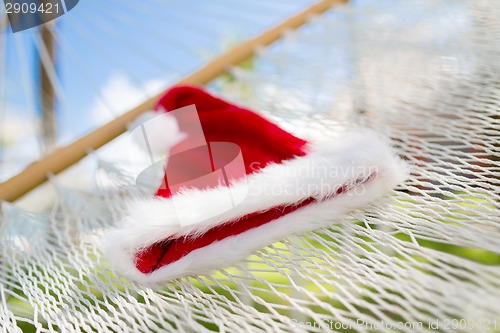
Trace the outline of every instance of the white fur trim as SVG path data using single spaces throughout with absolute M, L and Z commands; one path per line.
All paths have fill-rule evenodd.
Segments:
M 349 211 L 356 209 L 385 194 L 407 178 L 407 168 L 405 163 L 393 155 L 387 144 L 371 132 L 346 136 L 333 142 L 311 145 L 307 155 L 277 164 L 270 165 L 240 181 L 231 184 L 230 191 L 243 198 L 239 205 L 224 211 L 227 206 L 227 187 L 204 190 L 187 190 L 177 195 L 173 199 L 155 198 L 137 201 L 131 207 L 128 215 L 116 229 L 110 231 L 105 238 L 105 252 L 111 264 L 127 277 L 143 283 L 156 283 L 188 275 L 207 273 L 212 269 L 221 268 L 242 259 L 255 250 L 291 235 L 330 225 L 337 218 Z M 149 274 L 143 274 L 135 266 L 134 259 L 137 252 L 172 235 L 201 234 L 216 225 L 239 218 L 250 213 L 282 205 L 293 205 L 313 196 L 319 201 L 308 205 L 257 228 L 252 229 L 239 235 L 229 237 L 205 247 L 193 251 L 184 257 Z M 327 196 L 343 184 L 355 184 L 356 180 L 365 179 L 374 174 L 366 183 L 332 198 Z M 182 226 L 178 222 L 187 220 L 195 223 Z M 207 218 L 200 219 L 200 214 Z

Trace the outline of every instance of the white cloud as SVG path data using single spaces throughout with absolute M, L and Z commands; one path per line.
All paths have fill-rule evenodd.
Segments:
M 147 81 L 140 86 L 136 85 L 124 74 L 118 73 L 109 78 L 101 90 L 100 98 L 96 98 L 90 109 L 90 114 L 93 122 L 100 125 L 105 123 L 122 114 L 128 110 L 140 104 L 148 98 L 157 94 L 166 88 L 167 84 L 167 80 L 160 80 L 156 79 Z
M 21 116 L 22 113 L 14 107 L 9 106 L 4 110 L 8 110 L 0 123 L 0 181 L 7 179 L 23 169 L 27 164 L 31 163 L 34 159 L 38 158 L 40 153 L 38 140 L 39 126 L 39 121 L 29 116 Z
M 16 116 L 21 112 L 11 112 L 9 111 L 7 115 L 5 120 L 0 123 L 0 141 L 9 144 L 13 144 L 29 136 L 37 135 L 39 127 L 38 121 L 30 117 L 24 116 L 26 117 Z
M 150 80 L 143 83 L 140 87 L 136 85 L 124 74 L 115 74 L 106 82 L 101 91 L 101 97 L 113 108 L 111 109 L 99 99 L 96 99 L 90 109 L 91 121 L 97 125 L 101 125 L 111 120 L 143 102 L 148 98 L 158 94 L 167 88 L 168 80 Z M 105 160 L 119 164 L 121 168 L 132 174 L 137 174 L 150 164 L 147 154 L 131 141 L 130 134 L 126 133 L 100 149 L 96 152 L 97 156 Z

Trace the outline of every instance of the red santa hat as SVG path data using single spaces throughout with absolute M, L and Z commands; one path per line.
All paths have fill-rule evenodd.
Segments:
M 155 182 L 156 192 L 153 197 L 133 202 L 126 217 L 105 236 L 105 252 L 111 264 L 124 275 L 136 281 L 151 284 L 185 276 L 203 274 L 231 264 L 248 256 L 251 252 L 289 236 L 329 225 L 345 213 L 360 208 L 387 193 L 406 178 L 408 167 L 391 150 L 385 142 L 372 132 L 354 133 L 326 142 L 312 142 L 297 137 L 252 111 L 213 96 L 198 88 L 186 86 L 173 87 L 160 99 L 155 117 L 141 125 L 140 132 L 148 138 L 143 143 L 150 152 L 169 151 L 167 159 L 143 173 L 142 179 Z

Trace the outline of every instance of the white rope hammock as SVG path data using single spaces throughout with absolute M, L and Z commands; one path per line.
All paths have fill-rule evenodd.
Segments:
M 135 176 L 122 161 L 109 159 L 106 154 L 127 145 L 126 138 L 119 138 L 83 161 L 77 172 L 88 172 L 88 164 L 95 163 L 94 189 L 85 192 L 65 187 L 54 177 L 51 182 L 57 193 L 57 203 L 46 213 L 30 213 L 4 202 L 0 227 L 0 332 L 40 331 L 119 331 L 142 332 L 160 331 L 203 332 L 322 332 L 329 329 L 340 332 L 421 332 L 454 329 L 459 332 L 500 331 L 500 20 L 500 10 L 495 1 L 364 1 L 329 11 L 269 47 L 261 49 L 248 69 L 232 68 L 230 75 L 214 81 L 207 87 L 214 92 L 259 111 L 299 136 L 312 137 L 331 132 L 341 136 L 343 132 L 366 126 L 391 139 L 398 153 L 412 165 L 411 178 L 384 200 L 375 203 L 368 209 L 332 222 L 332 227 L 290 238 L 260 250 L 238 264 L 210 274 L 173 281 L 161 289 L 152 289 L 131 283 L 111 271 L 101 252 L 100 237 L 123 213 L 128 199 L 145 195 L 134 187 Z

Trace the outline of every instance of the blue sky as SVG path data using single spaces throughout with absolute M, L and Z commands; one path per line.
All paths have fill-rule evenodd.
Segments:
M 191 0 L 187 1 L 171 0 L 117 1 L 81 0 L 75 8 L 55 21 L 57 40 L 56 58 L 57 84 L 60 96 L 57 107 L 57 120 L 60 142 L 68 143 L 150 96 L 162 90 L 177 78 L 194 70 L 227 48 L 280 22 L 286 17 L 303 9 L 312 0 L 283 0 L 269 1 Z M 39 145 L 32 126 L 27 126 L 23 121 L 32 122 L 39 120 L 40 109 L 37 92 L 39 71 L 37 61 L 39 47 L 36 46 L 37 28 L 15 33 L 9 28 L 3 33 L 3 70 L 0 88 L 0 136 L 13 131 L 16 144 L 0 150 L 0 164 L 14 161 L 17 169 L 39 156 Z M 22 130 L 15 129 L 19 122 L 24 124 Z

